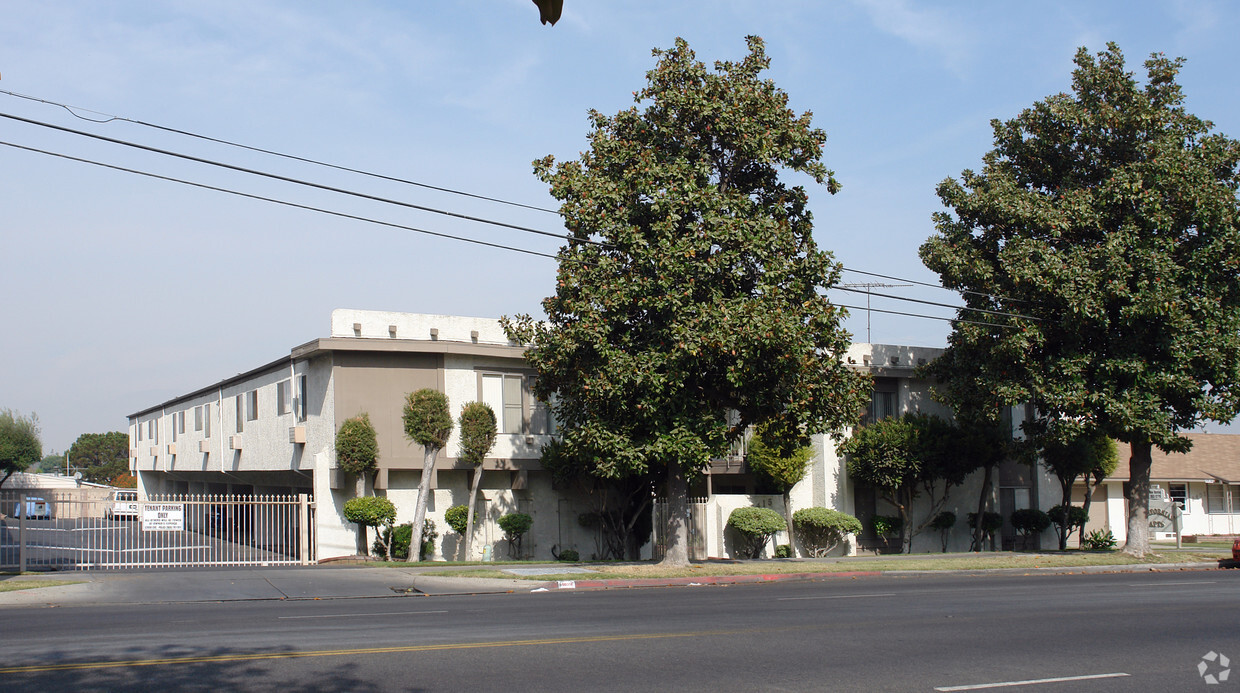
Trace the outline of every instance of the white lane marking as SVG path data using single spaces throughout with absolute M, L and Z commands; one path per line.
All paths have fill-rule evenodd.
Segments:
M 1174 582 L 1148 583 L 1128 583 L 1128 586 L 1132 587 L 1155 588 L 1166 586 L 1201 585 L 1216 584 L 1216 581 L 1178 581 Z
M 995 688 L 1052 683 L 1068 682 L 1110 678 L 1130 677 L 1127 673 L 1118 672 L 1114 673 L 1076 676 L 1016 681 L 957 686 L 935 687 L 933 690 L 943 692 L 980 690 Z
M 779 601 L 809 600 L 836 599 L 863 598 L 868 597 L 885 597 L 896 596 L 896 593 L 871 593 L 869 594 L 845 595 L 830 595 L 820 596 L 798 597 L 785 597 L 776 599 Z
M 315 619 L 324 618 L 350 618 L 382 616 L 409 615 L 442 614 L 449 612 L 445 610 L 435 610 L 433 611 L 416 611 L 400 612 L 366 613 L 332 614 L 316 615 L 288 616 L 276 617 L 280 620 Z

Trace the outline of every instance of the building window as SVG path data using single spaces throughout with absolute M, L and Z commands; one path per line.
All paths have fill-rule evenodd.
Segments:
M 171 442 L 176 442 L 178 438 L 177 413 L 174 412 L 171 416 L 171 422 L 170 426 L 171 430 Z
M 243 433 L 244 421 L 244 403 L 245 395 L 239 393 L 235 398 L 236 426 L 236 433 Z
M 143 427 L 139 421 L 136 425 L 137 435 L 137 439 L 140 443 L 143 439 Z
M 305 421 L 307 417 L 307 378 L 304 374 L 297 377 L 298 386 L 297 389 L 297 398 L 295 401 L 295 407 L 297 411 L 297 421 Z
M 529 433 L 539 435 L 550 434 L 555 431 L 555 424 L 554 417 L 547 402 L 537 399 L 534 393 L 534 386 L 537 381 L 535 377 L 526 378 L 526 392 L 530 406 L 530 416 Z
M 277 406 L 277 415 L 282 415 L 291 413 L 292 409 L 291 380 L 285 380 L 277 383 L 277 396 L 276 400 Z
M 174 414 L 174 421 L 177 428 L 177 432 L 184 435 L 185 429 L 186 412 L 183 410 Z
M 1215 482 L 1207 485 L 1207 512 L 1211 514 L 1219 514 L 1240 512 L 1240 485 L 1231 485 Z
M 211 434 L 211 412 L 210 403 L 203 405 L 203 425 L 204 437 L 210 438 Z
M 871 423 L 897 415 L 896 406 L 896 392 L 892 391 L 879 391 L 877 390 L 872 393 L 872 397 L 866 415 L 866 422 Z
M 256 389 L 246 393 L 246 399 L 247 421 L 257 420 L 259 418 L 258 401 L 258 390 Z
M 194 409 L 194 430 L 197 432 L 203 430 L 203 406 L 196 406 Z
M 496 416 L 498 432 L 508 434 L 521 434 L 525 428 L 522 403 L 523 376 L 518 375 L 496 374 L 483 374 L 482 379 L 482 401 L 490 406 Z
M 158 428 L 156 419 L 150 419 L 148 422 L 148 436 L 153 444 L 158 445 Z
M 1169 490 L 1170 500 L 1176 504 L 1183 512 L 1187 512 L 1187 484 L 1183 483 L 1169 483 Z

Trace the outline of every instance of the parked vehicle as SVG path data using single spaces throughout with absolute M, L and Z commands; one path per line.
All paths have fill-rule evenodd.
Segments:
M 41 497 L 28 497 L 25 502 L 25 516 L 29 519 L 51 519 L 52 515 L 51 505 Z M 18 501 L 14 506 L 14 517 L 22 517 L 22 502 Z
M 110 519 L 138 519 L 138 495 L 136 491 L 130 490 L 118 490 L 111 493 L 109 499 L 109 505 L 105 510 L 105 518 Z

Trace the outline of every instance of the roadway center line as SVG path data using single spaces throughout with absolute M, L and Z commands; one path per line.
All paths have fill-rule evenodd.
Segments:
M 970 685 L 935 687 L 934 691 L 947 692 L 980 690 L 996 688 L 1021 686 L 1039 684 L 1067 682 L 1111 678 L 1130 677 L 1127 673 L 1118 672 L 1114 673 L 1087 675 L 1030 680 L 1013 681 Z
M 279 620 L 315 619 L 324 618 L 367 618 L 379 616 L 411 615 L 440 614 L 450 613 L 446 610 L 436 610 L 432 611 L 412 611 L 400 612 L 366 613 L 332 614 L 315 615 L 285 616 L 276 617 Z
M 837 599 L 862 598 L 871 597 L 887 597 L 896 596 L 896 593 L 870 593 L 866 594 L 846 595 L 830 595 L 802 597 L 789 597 L 777 598 L 777 601 L 812 600 Z

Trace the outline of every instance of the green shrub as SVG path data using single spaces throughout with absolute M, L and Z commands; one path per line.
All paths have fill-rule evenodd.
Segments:
M 467 530 L 468 514 L 468 509 L 467 505 L 462 504 L 455 505 L 446 510 L 444 514 L 444 519 L 449 528 L 459 534 L 464 535 Z M 475 509 L 475 523 L 477 523 L 479 518 L 479 513 Z
M 393 503 L 385 497 L 368 496 L 347 500 L 343 508 L 345 519 L 362 527 L 390 528 L 395 519 L 396 509 Z M 391 558 L 390 549 L 385 533 L 381 529 L 377 534 L 376 541 L 374 545 L 374 553 L 387 559 Z M 363 533 L 359 533 L 359 544 L 364 545 L 365 538 Z
M 383 530 L 382 540 L 387 540 L 391 542 L 391 558 L 398 560 L 404 560 L 408 559 L 410 541 L 412 534 L 412 523 L 405 523 L 396 527 Z M 438 536 L 433 520 L 428 518 L 424 521 L 422 550 L 420 555 L 423 560 L 434 552 L 435 540 Z M 376 550 L 381 546 L 380 539 L 376 539 L 374 546 Z
M 932 529 L 940 531 L 946 531 L 951 529 L 955 524 L 957 517 L 955 513 L 948 511 L 942 511 L 935 516 L 930 525 Z
M 902 518 L 895 516 L 891 516 L 875 515 L 872 519 L 872 525 L 877 536 L 885 538 L 893 536 L 899 533 L 903 524 Z
M 1101 529 L 1090 532 L 1084 536 L 1082 541 L 1085 548 L 1089 550 L 1114 550 L 1117 546 L 1117 541 L 1112 533 L 1110 529 Z
M 726 524 L 742 536 L 741 555 L 746 558 L 759 558 L 763 550 L 773 535 L 787 528 L 783 517 L 772 509 L 748 507 L 733 509 Z
M 1023 535 L 1027 536 L 1040 534 L 1051 526 L 1051 518 L 1047 513 L 1035 508 L 1027 508 L 1014 511 L 1010 518 L 1013 528 Z
M 820 507 L 811 507 L 796 511 L 793 515 L 793 525 L 795 533 L 808 553 L 813 557 L 823 557 L 842 542 L 848 534 L 860 534 L 863 528 L 859 520 L 853 516 L 831 509 Z
M 532 526 L 532 517 L 524 513 L 510 513 L 499 518 L 498 525 L 505 534 L 509 547 L 510 557 L 518 558 L 523 555 L 523 538 Z
M 792 558 L 793 557 L 791 544 L 780 544 L 776 546 L 775 554 L 775 558 L 780 559 Z
M 558 561 L 571 562 L 578 562 L 580 559 L 579 553 L 573 549 L 567 549 L 560 552 L 558 556 Z

